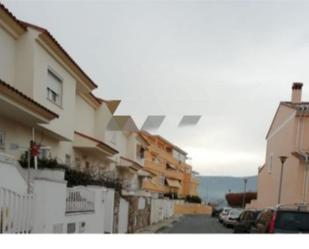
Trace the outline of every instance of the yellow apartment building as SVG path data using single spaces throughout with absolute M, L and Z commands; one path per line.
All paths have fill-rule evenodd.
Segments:
M 150 179 L 145 180 L 143 184 L 144 189 L 154 193 L 158 193 L 160 195 L 171 193 L 176 193 L 180 197 L 184 197 L 188 195 L 198 195 L 197 191 L 198 183 L 196 178 L 192 176 L 192 167 L 186 163 L 187 153 L 178 147 L 162 137 L 158 135 L 152 135 L 142 130 L 141 135 L 148 141 L 149 145 L 145 153 L 145 159 L 144 166 L 145 170 L 150 171 L 154 176 Z

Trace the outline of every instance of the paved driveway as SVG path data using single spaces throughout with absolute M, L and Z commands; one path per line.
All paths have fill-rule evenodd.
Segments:
M 187 216 L 182 216 L 178 221 L 169 226 L 158 231 L 158 233 L 232 233 L 233 231 L 232 229 L 228 229 L 226 228 L 221 224 L 217 221 L 217 218 L 213 218 L 207 215 L 185 215 Z

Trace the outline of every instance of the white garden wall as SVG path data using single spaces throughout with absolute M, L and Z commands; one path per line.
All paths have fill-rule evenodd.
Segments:
M 114 205 L 115 191 L 112 189 L 106 189 L 108 190 L 104 193 L 105 197 L 105 204 L 104 215 L 105 219 L 104 226 L 104 233 L 113 233 L 114 214 Z
M 6 154 L 1 154 L 0 152 L 0 187 L 16 192 L 20 194 L 25 194 L 27 191 L 27 183 L 25 179 L 19 172 L 18 166 L 15 160 L 14 160 Z
M 152 224 L 157 223 L 162 220 L 172 217 L 174 214 L 174 205 L 175 201 L 166 199 L 152 199 L 151 204 L 151 214 L 150 223 Z
M 127 233 L 128 231 L 128 224 L 129 206 L 129 202 L 122 198 L 120 198 L 119 212 L 118 229 L 118 233 Z

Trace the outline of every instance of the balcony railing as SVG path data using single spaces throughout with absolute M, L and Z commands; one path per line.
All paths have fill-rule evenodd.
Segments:
M 165 165 L 164 165 L 160 163 L 156 163 L 152 161 L 147 159 L 146 161 L 145 159 L 145 166 L 143 167 L 150 169 L 151 169 L 156 172 L 161 172 L 161 173 L 165 172 Z
M 176 170 L 172 170 L 172 168 L 170 171 L 168 168 L 165 172 L 166 176 L 171 178 L 180 179 L 178 180 L 183 180 L 184 177 L 182 172 Z
M 80 187 L 67 188 L 66 207 L 66 214 L 84 212 L 94 212 L 95 208 L 94 209 L 95 200 L 95 196 L 94 192 L 84 187 L 80 186 Z

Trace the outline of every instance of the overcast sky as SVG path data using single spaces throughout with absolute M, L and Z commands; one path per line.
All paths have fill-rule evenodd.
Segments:
M 166 115 L 166 119 L 160 129 L 154 132 L 162 135 L 188 152 L 194 169 L 204 175 L 224 175 L 243 176 L 257 174 L 257 167 L 263 164 L 265 156 L 265 137 L 279 102 L 290 99 L 292 81 L 304 81 L 303 99 L 309 100 L 309 45 L 309 3 L 301 2 L 259 1 L 121 1 L 49 1 L 44 3 L 36 1 L 3 1 L 17 18 L 46 27 L 78 63 L 99 86 L 96 95 L 108 99 L 121 99 L 122 103 L 116 114 L 132 116 L 140 126 L 148 115 Z M 181 117 L 189 114 L 203 116 L 197 126 L 181 128 L 177 127 Z

